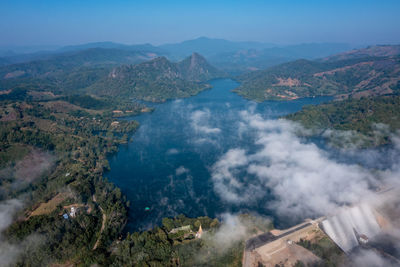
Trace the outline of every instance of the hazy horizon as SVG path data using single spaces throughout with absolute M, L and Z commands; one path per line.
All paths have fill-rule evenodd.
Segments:
M 77 46 L 91 44 L 104 44 L 108 43 L 131 46 L 132 45 L 151 45 L 157 47 L 167 45 L 183 43 L 189 41 L 194 41 L 199 39 L 220 40 L 239 43 L 243 42 L 266 44 L 271 45 L 271 47 L 280 47 L 301 45 L 314 44 L 347 44 L 355 46 L 379 45 L 394 44 L 392 45 L 400 44 L 400 42 L 388 43 L 357 43 L 335 42 L 310 42 L 288 43 L 276 43 L 259 41 L 239 40 L 233 40 L 222 38 L 214 38 L 206 36 L 200 36 L 190 39 L 186 39 L 175 42 L 170 42 L 155 44 L 149 42 L 135 43 L 129 43 L 119 42 L 107 40 L 100 40 L 91 42 L 73 43 L 68 43 L 64 45 L 50 44 L 34 44 L 30 45 L 0 44 L 0 49 L 25 48 L 32 48 L 32 50 L 44 48 L 49 50 L 72 46 Z
M 126 44 L 138 44 L 149 43 L 155 45 L 180 42 L 204 36 L 209 38 L 224 39 L 234 41 L 253 41 L 283 45 L 306 43 L 344 43 L 364 45 L 371 44 L 389 44 L 400 43 L 400 19 L 397 14 L 400 9 L 400 2 L 392 0 L 343 1 L 299 1 L 295 0 L 281 1 L 260 1 L 256 0 L 244 2 L 234 1 L 205 1 L 194 3 L 177 0 L 166 2 L 155 0 L 140 3 L 121 0 L 113 1 L 70 1 L 62 3 L 47 0 L 37 1 L 21 0 L 11 1 L 5 0 L 0 11 L 0 46 L 62 46 L 107 41 Z

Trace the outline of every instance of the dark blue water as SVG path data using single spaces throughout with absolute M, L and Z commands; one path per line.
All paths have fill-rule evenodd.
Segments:
M 133 141 L 126 146 L 122 146 L 117 154 L 109 158 L 111 170 L 106 176 L 119 187 L 131 203 L 127 231 L 147 229 L 159 223 L 163 217 L 172 216 L 182 213 L 191 217 L 207 215 L 213 217 L 224 212 L 235 212 L 239 211 L 250 212 L 254 211 L 264 215 L 274 216 L 273 211 L 265 209 L 265 202 L 268 198 L 260 200 L 264 203 L 257 203 L 236 205 L 224 203 L 214 191 L 212 182 L 210 178 L 210 168 L 222 154 L 232 148 L 241 147 L 251 151 L 254 145 L 254 137 L 251 131 L 240 131 L 239 113 L 244 110 L 251 110 L 260 114 L 265 118 L 273 119 L 300 110 L 303 105 L 316 104 L 330 100 L 330 97 L 309 98 L 292 101 L 267 101 L 260 104 L 246 100 L 230 91 L 238 86 L 238 83 L 228 79 L 212 81 L 213 88 L 190 98 L 172 101 L 155 105 L 155 112 L 133 117 L 142 124 L 133 137 Z

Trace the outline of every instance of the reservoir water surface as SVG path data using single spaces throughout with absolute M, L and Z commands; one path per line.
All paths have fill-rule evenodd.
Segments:
M 130 143 L 120 147 L 119 152 L 109 158 L 111 170 L 105 175 L 121 189 L 130 202 L 129 220 L 127 227 L 128 231 L 148 229 L 161 222 L 162 217 L 175 216 L 181 213 L 191 217 L 204 216 L 214 217 L 226 212 L 256 212 L 263 215 L 274 217 L 273 210 L 269 210 L 265 203 L 269 197 L 267 192 L 261 203 L 257 202 L 234 204 L 222 201 L 220 195 L 216 194 L 211 175 L 211 168 L 219 158 L 230 149 L 240 147 L 250 151 L 255 148 L 254 139 L 256 138 L 251 130 L 244 129 L 239 119 L 240 113 L 247 110 L 258 114 L 266 119 L 276 119 L 284 115 L 298 111 L 304 105 L 321 103 L 330 99 L 329 97 L 321 97 L 300 99 L 292 101 L 268 101 L 261 103 L 256 103 L 245 99 L 230 91 L 238 86 L 238 82 L 228 79 L 211 81 L 213 88 L 190 98 L 174 100 L 159 104 L 154 104 L 155 110 L 151 113 L 147 113 L 131 118 L 140 122 L 140 126 Z

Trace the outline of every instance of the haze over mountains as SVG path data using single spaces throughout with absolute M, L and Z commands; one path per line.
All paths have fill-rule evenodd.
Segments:
M 288 99 L 324 95 L 333 95 L 339 97 L 377 95 L 392 93 L 399 88 L 399 62 L 400 46 L 393 45 L 381 46 L 373 46 L 349 51 L 350 46 L 345 44 L 306 44 L 276 47 L 271 44 L 252 42 L 235 42 L 219 39 L 211 39 L 203 37 L 175 44 L 167 44 L 156 47 L 149 44 L 139 45 L 126 45 L 109 42 L 102 42 L 63 47 L 52 51 L 46 51 L 1 58 L 0 63 L 0 85 L 3 90 L 18 88 L 39 89 L 50 88 L 55 94 L 77 94 L 88 93 L 100 96 L 118 96 L 131 97 L 143 100 L 160 101 L 176 97 L 185 97 L 195 94 L 208 87 L 205 82 L 212 79 L 230 76 L 235 77 L 242 82 L 236 92 L 248 98 L 259 101 L 270 99 Z
M 77 266 L 226 267 L 296 266 L 399 267 L 400 260 L 400 0 L 308 1 L 291 0 L 249 1 L 128 1 L 124 0 L 106 1 L 2 0 L 0 7 L 0 266 L 28 266 L 73 267 Z
M 35 60 L 50 59 L 58 56 L 63 53 L 86 50 L 94 48 L 113 49 L 115 54 L 117 50 L 122 54 L 127 51 L 132 51 L 146 53 L 154 53 L 160 56 L 165 56 L 171 60 L 178 61 L 190 56 L 194 51 L 204 56 L 209 62 L 218 67 L 233 74 L 256 69 L 262 69 L 269 66 L 300 58 L 313 59 L 330 55 L 348 50 L 354 47 L 348 44 L 332 43 L 325 43 L 319 44 L 315 43 L 283 46 L 268 43 L 250 42 L 236 42 L 220 39 L 213 39 L 202 37 L 196 39 L 174 44 L 167 44 L 158 46 L 154 46 L 150 44 L 136 45 L 127 45 L 110 42 L 101 42 L 67 46 L 52 50 L 45 50 L 26 53 L 20 53 L 16 54 L 8 49 L 4 50 L 0 50 L 0 66 L 9 64 L 25 62 Z
M 97 262 L 99 254 L 104 266 L 117 265 L 175 266 L 178 261 L 190 266 L 197 265 L 192 262 L 201 247 L 206 248 L 205 264 L 213 266 L 240 266 L 243 253 L 240 240 L 230 256 L 217 250 L 211 265 L 209 251 L 215 250 L 199 241 L 194 232 L 201 227 L 210 233 L 219 227 L 219 221 L 205 217 L 189 219 L 183 216 L 160 220 L 165 216 L 175 216 L 181 208 L 191 216 L 201 216 L 218 205 L 228 210 L 243 201 L 243 211 L 254 210 L 270 216 L 269 209 L 259 209 L 258 203 L 269 203 L 271 197 L 283 198 L 284 219 L 301 212 L 319 213 L 326 210 L 309 204 L 321 199 L 331 204 L 330 194 L 351 195 L 337 187 L 344 180 L 367 187 L 363 170 L 327 158 L 328 153 L 307 139 L 317 137 L 328 145 L 372 148 L 395 145 L 400 123 L 400 45 L 373 46 L 351 50 L 344 44 L 308 44 L 280 47 L 257 43 L 241 43 L 201 38 L 196 40 L 156 47 L 147 44 L 131 46 L 112 43 L 95 43 L 61 48 L 57 50 L 5 57 L 0 68 L 0 86 L 1 160 L 13 168 L 13 158 L 20 160 L 32 149 L 47 150 L 61 158 L 49 179 L 38 179 L 38 184 L 22 191 L 29 190 L 35 198 L 20 215 L 27 218 L 11 224 L 9 232 L 17 236 L 44 232 L 48 240 L 44 246 L 34 246 L 39 255 L 48 255 L 42 247 L 52 249 L 50 263 L 66 263 L 74 254 L 77 262 Z M 130 194 L 132 207 L 128 217 L 128 203 L 120 190 L 103 178 L 103 173 L 111 168 L 124 171 L 114 176 L 125 180 L 124 173 L 139 175 L 131 184 L 120 184 L 121 188 L 135 188 Z M 149 222 L 162 223 L 161 227 L 120 237 L 128 219 L 138 221 L 137 226 L 148 225 L 147 216 L 153 216 Z M 117 169 L 107 158 L 118 150 L 118 144 L 127 144 L 126 149 L 134 148 L 135 157 L 126 156 Z M 139 125 L 132 116 L 147 112 L 154 108 L 155 112 L 142 117 L 155 119 L 152 123 L 145 119 L 140 121 L 142 132 L 130 143 L 129 138 Z M 212 86 L 216 87 L 194 98 L 150 106 L 146 101 L 157 102 L 193 96 Z M 45 261 L 29 251 L 19 261 L 24 262 Z M 296 135 L 301 126 L 290 121 L 297 121 L 309 130 L 304 140 Z M 194 192 L 194 177 L 200 177 L 203 192 Z M 277 100 L 256 105 L 233 94 L 230 90 L 253 101 Z M 79 208 L 78 215 L 63 214 L 72 204 Z M 334 257 L 327 248 L 324 262 L 331 262 Z M 6 178 L 6 188 L 12 188 L 15 179 Z M 279 192 L 275 190 L 282 180 L 288 186 Z M 321 104 L 329 99 L 315 96 L 331 96 L 339 100 Z M 212 172 L 203 176 L 198 164 Z M 212 199 L 215 193 L 225 202 L 218 203 Z M 323 158 L 316 166 L 308 164 L 316 158 Z M 221 154 L 212 159 L 210 148 Z M 174 234 L 174 229 L 189 229 L 188 236 L 180 230 Z M 278 114 L 289 114 L 282 120 L 277 120 Z M 7 191 L 7 197 L 14 197 L 14 191 Z M 197 207 L 204 200 L 211 204 Z M 232 227 L 225 236 L 237 231 Z M 332 187 L 327 190 L 320 190 L 327 184 Z M 388 176 L 397 176 L 388 169 Z M 338 176 L 329 170 L 339 170 Z M 301 190 L 303 184 L 312 186 Z M 301 180 L 294 181 L 300 172 Z M 280 182 L 268 184 L 271 179 Z M 333 201 L 335 206 L 343 200 Z M 62 240 L 72 240 L 66 245 Z M 319 191 L 316 197 L 310 193 Z M 305 207 L 295 208 L 298 203 Z M 164 208 L 167 213 L 157 211 Z M 213 81 L 219 78 L 232 78 Z

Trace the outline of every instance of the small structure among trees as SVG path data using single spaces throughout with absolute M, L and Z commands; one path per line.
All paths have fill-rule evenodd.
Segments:
M 178 227 L 171 230 L 170 233 L 176 233 L 180 231 L 186 231 L 184 232 L 189 231 L 191 231 L 191 225 L 186 225 L 184 226 Z
M 196 234 L 195 237 L 197 238 L 201 238 L 203 233 L 202 227 L 200 224 L 199 229 Z
M 72 218 L 76 216 L 77 208 L 73 207 L 71 207 L 71 210 L 69 214 L 71 218 L 72 216 Z

